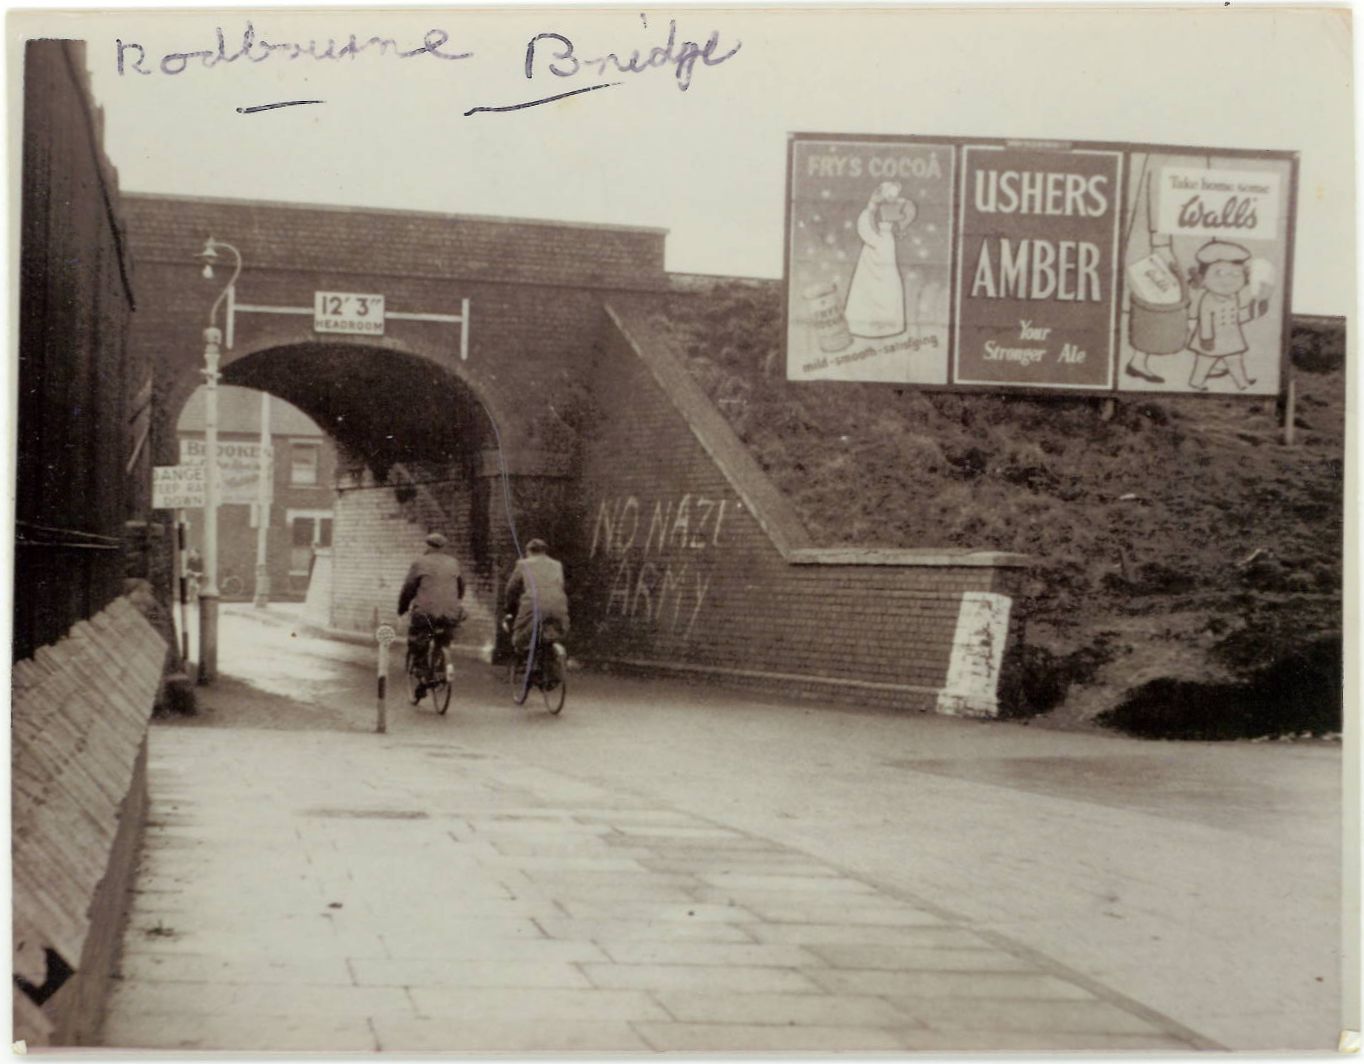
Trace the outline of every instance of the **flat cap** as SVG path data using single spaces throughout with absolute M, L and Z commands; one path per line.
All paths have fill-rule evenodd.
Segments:
M 1196 261 L 1201 264 L 1208 265 L 1223 261 L 1242 264 L 1248 261 L 1251 257 L 1251 252 L 1241 245 L 1225 241 L 1213 240 L 1204 244 L 1196 253 Z
M 433 532 L 426 536 L 425 543 L 429 546 L 438 549 L 446 547 L 448 542 L 446 537 L 438 532 Z

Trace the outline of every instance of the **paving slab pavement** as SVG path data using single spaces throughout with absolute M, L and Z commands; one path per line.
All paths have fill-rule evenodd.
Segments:
M 573 672 L 569 708 L 561 717 L 509 704 L 504 675 L 461 659 L 456 697 L 447 716 L 390 702 L 388 742 L 420 746 L 433 763 L 465 764 L 499 758 L 494 795 L 463 789 L 468 815 L 450 830 L 476 835 L 503 856 L 602 854 L 602 812 L 641 838 L 612 842 L 611 857 L 633 859 L 646 871 L 617 869 L 589 896 L 567 893 L 574 879 L 593 887 L 594 872 L 580 868 L 520 868 L 532 883 L 551 876 L 569 902 L 678 900 L 679 883 L 660 875 L 843 876 L 907 903 L 930 924 L 900 909 L 888 917 L 836 896 L 806 896 L 790 884 L 743 897 L 746 905 L 766 904 L 760 924 L 670 923 L 563 915 L 504 925 L 519 935 L 537 927 L 564 941 L 683 945 L 845 943 L 924 945 L 958 941 L 959 928 L 1040 968 L 1075 974 L 1237 1050 L 1333 1048 L 1341 1025 L 1357 1026 L 1357 967 L 1342 963 L 1342 904 L 1341 746 L 1337 743 L 1155 743 L 1040 728 L 756 697 L 705 685 Z M 183 728 L 299 729 L 373 736 L 375 648 L 312 638 L 285 605 L 263 610 L 237 605 L 222 610 L 221 682 L 208 690 L 201 715 L 177 722 Z M 413 951 L 451 950 L 459 937 L 402 929 L 401 946 Z M 629 812 L 585 808 L 584 785 L 631 798 Z M 228 822 L 203 837 L 217 846 L 248 845 L 251 836 Z M 464 919 L 506 919 L 470 889 Z M 712 881 L 698 887 L 697 903 L 739 900 Z M 722 832 L 708 838 L 637 830 L 651 825 Z M 346 803 L 316 801 L 316 815 L 344 821 Z M 556 803 L 574 806 L 573 825 L 544 811 Z M 336 849 L 312 855 L 318 866 L 346 861 Z M 1054 1049 L 1074 1048 L 1074 1032 L 1056 1031 Z M 288 915 L 288 908 L 260 901 L 262 914 Z M 175 866 L 170 885 L 183 886 L 186 872 Z
M 1079 1049 L 1190 1050 L 1216 1044 L 1100 984 L 866 882 L 788 845 L 634 794 L 466 748 L 457 741 L 322 731 L 157 727 L 151 732 L 149 822 L 144 856 L 104 1036 L 107 1046 L 160 1050 L 473 1052 L 852 1051 Z

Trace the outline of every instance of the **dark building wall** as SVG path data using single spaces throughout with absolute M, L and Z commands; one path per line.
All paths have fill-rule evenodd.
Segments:
M 145 521 L 150 501 L 151 364 L 130 354 L 125 341 L 133 300 L 120 226 L 117 182 L 101 148 L 101 118 L 91 101 L 81 43 L 45 39 L 25 46 L 22 187 L 13 671 L 11 691 L 14 1037 L 31 1046 L 88 1044 L 96 1039 L 115 964 L 144 819 L 147 721 L 160 689 L 169 649 L 158 633 L 169 621 L 143 587 L 122 598 L 124 576 L 151 576 L 167 559 L 166 545 Z
M 60 638 L 76 621 L 95 614 L 121 592 L 124 575 L 124 522 L 146 514 L 149 453 L 137 446 L 150 413 L 146 400 L 150 366 L 129 354 L 125 339 L 134 303 L 121 228 L 116 177 L 101 149 L 101 120 L 89 96 L 83 43 L 35 40 L 25 50 L 17 472 L 14 657 L 19 659 Z

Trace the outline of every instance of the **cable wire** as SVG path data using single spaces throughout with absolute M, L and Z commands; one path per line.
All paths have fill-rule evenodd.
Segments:
M 475 397 L 484 411 L 492 427 L 496 443 L 500 478 L 502 483 L 505 509 L 509 528 L 519 561 L 524 556 L 517 532 L 512 503 L 509 475 L 507 471 L 501 436 L 496 419 L 481 396 L 474 392 Z M 531 636 L 528 648 L 526 670 L 519 698 L 523 703 L 528 694 L 540 640 L 541 624 L 541 613 L 538 593 L 533 574 L 527 569 L 522 570 L 529 582 L 532 602 L 532 623 Z

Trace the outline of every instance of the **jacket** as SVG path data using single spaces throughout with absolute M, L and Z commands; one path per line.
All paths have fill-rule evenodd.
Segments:
M 566 634 L 569 626 L 569 610 L 561 563 L 547 555 L 529 555 L 518 560 L 507 587 L 507 610 L 515 614 L 512 633 L 520 642 L 520 637 L 529 638 L 528 634 L 534 623 L 537 603 L 542 626 L 548 620 L 556 621 L 561 634 Z
M 410 607 L 433 617 L 444 617 L 454 620 L 463 619 L 464 611 L 460 601 L 463 597 L 464 587 L 459 563 L 454 557 L 433 549 L 415 560 L 409 570 L 400 594 L 398 609 L 399 616 L 405 614 Z

